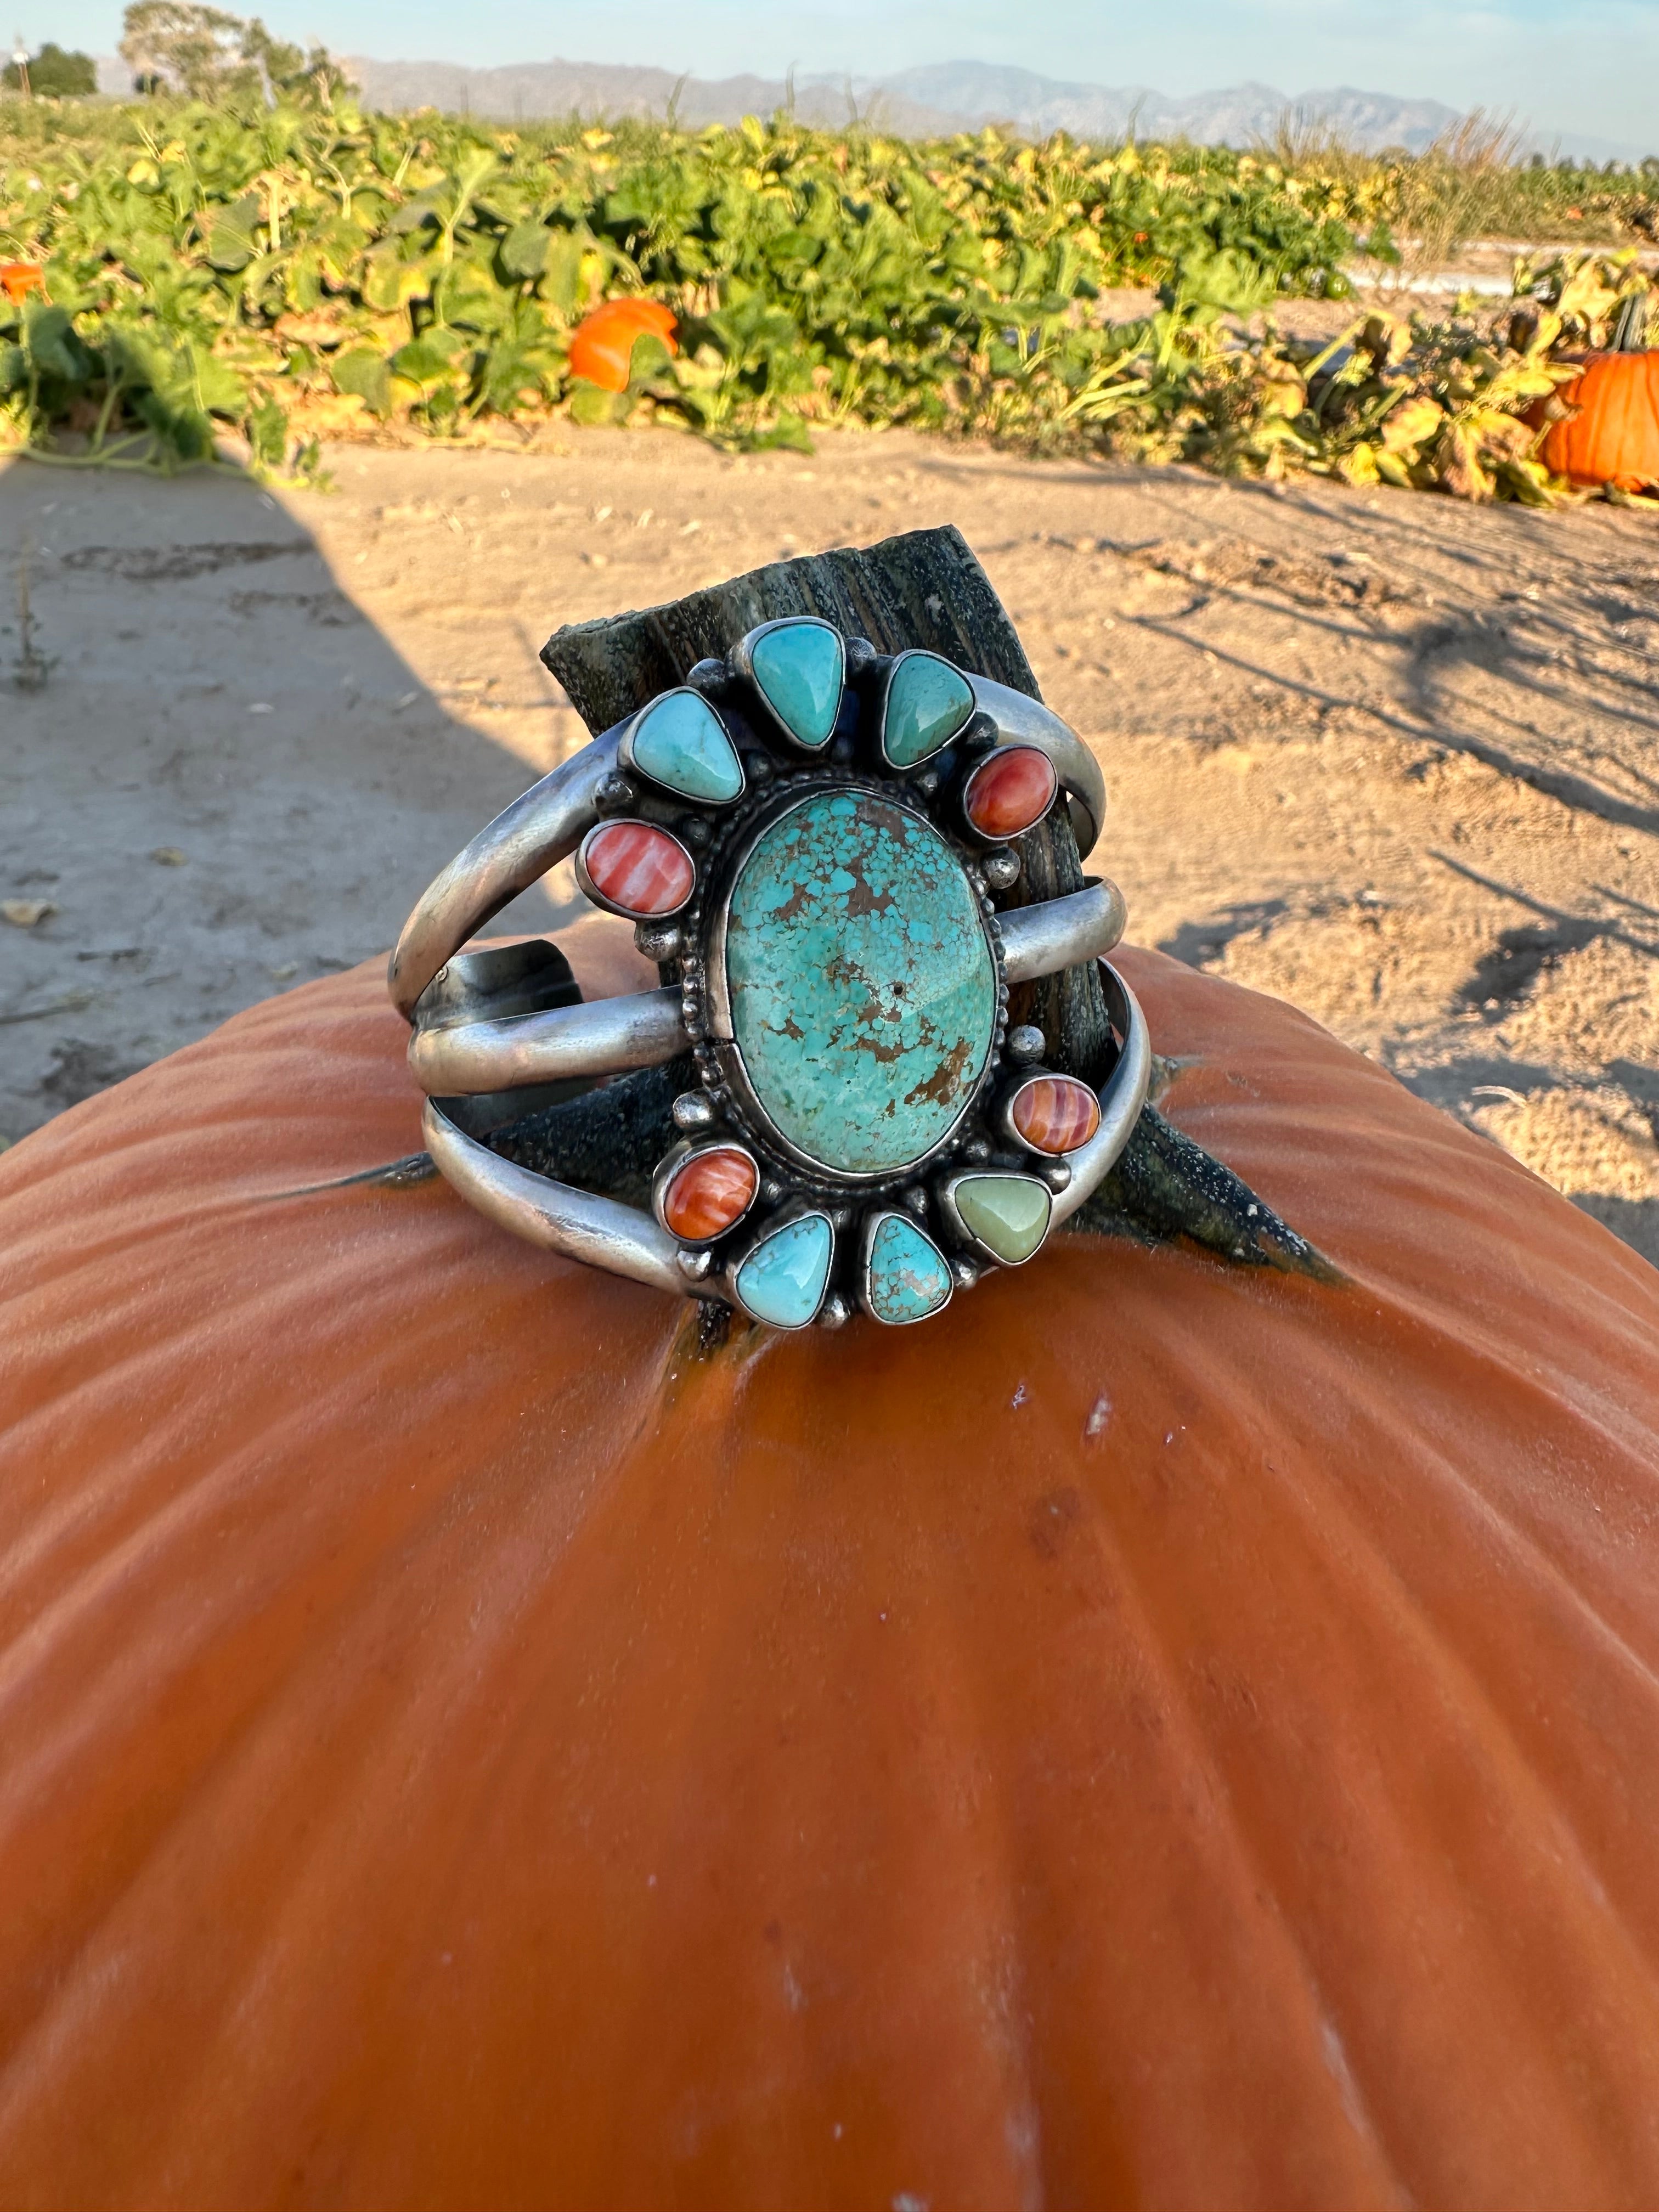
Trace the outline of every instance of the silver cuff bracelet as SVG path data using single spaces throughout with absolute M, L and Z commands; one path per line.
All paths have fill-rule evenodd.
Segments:
M 723 1302 L 779 1328 L 844 1322 L 856 1305 L 887 1324 L 928 1319 L 988 1267 L 1022 1265 L 1097 1187 L 1121 1152 L 1146 1102 L 1152 1057 L 1144 1018 L 1130 989 L 1104 960 L 1126 924 L 1122 896 L 1107 881 L 1048 901 L 998 908 L 1020 883 L 1018 839 L 1063 805 L 1085 854 L 1104 819 L 1099 766 L 1075 733 L 1040 702 L 921 650 L 886 657 L 813 617 L 767 623 L 586 746 L 501 813 L 434 881 L 408 921 L 390 963 L 390 995 L 413 1027 L 409 1063 L 425 1093 L 424 1138 L 438 1170 L 477 1208 L 523 1238 L 659 1288 Z M 684 1058 L 689 1065 L 647 1212 L 505 1158 L 481 1133 L 477 1108 L 486 1098 L 521 1111 Z M 466 944 L 510 899 L 573 854 L 580 885 L 595 905 L 634 921 L 638 945 L 671 981 L 656 991 L 583 1005 L 551 947 L 467 954 Z M 1097 959 L 1117 1051 L 1098 1086 L 1043 1068 L 1042 1032 L 1008 1023 L 1009 987 Z

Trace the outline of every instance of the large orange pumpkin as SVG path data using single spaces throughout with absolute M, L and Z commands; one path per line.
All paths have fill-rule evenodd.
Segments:
M 664 305 L 647 298 L 631 296 L 604 301 L 582 319 L 573 334 L 568 356 L 569 373 L 609 392 L 625 392 L 629 382 L 633 346 L 642 335 L 659 337 L 672 355 L 678 350 L 674 333 L 678 326 L 676 315 Z
M 1143 953 L 1125 961 L 1162 1048 L 1186 1063 L 1166 1107 L 1346 1271 L 1337 1285 L 1085 1236 L 981 1286 L 923 1332 L 748 1333 L 701 1358 L 683 1305 L 513 1243 L 438 1184 L 276 1195 L 413 1149 L 417 1105 L 378 969 L 297 990 L 70 1113 L 0 1158 L 0 2204 L 24 2208 L 706 2208 L 887 2207 L 1626 2212 L 1659 2202 L 1659 1276 L 1584 1216 L 1290 1009 Z
M 1613 352 L 1587 355 L 1580 375 L 1558 389 L 1556 398 L 1574 410 L 1550 424 L 1540 456 L 1552 471 L 1586 486 L 1612 485 L 1631 492 L 1659 488 L 1659 351 Z

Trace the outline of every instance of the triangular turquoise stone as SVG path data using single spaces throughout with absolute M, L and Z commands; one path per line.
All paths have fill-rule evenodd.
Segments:
M 752 1318 L 781 1328 L 798 1328 L 814 1320 L 823 1302 L 834 1251 L 834 1232 L 827 1217 L 813 1213 L 794 1220 L 759 1242 L 739 1267 L 733 1284 L 739 1299 Z
M 727 804 L 742 794 L 744 773 L 730 737 L 706 700 L 692 690 L 680 689 L 664 695 L 647 708 L 634 727 L 629 744 L 635 766 L 657 785 L 690 799 L 711 804 Z
M 882 1218 L 872 1239 L 868 1265 L 867 1304 L 876 1319 L 894 1325 L 919 1322 L 937 1311 L 948 1301 L 952 1286 L 949 1265 L 931 1239 L 910 1220 L 896 1213 Z
M 903 654 L 892 670 L 885 693 L 881 742 L 887 762 L 899 769 L 915 767 L 948 743 L 963 728 L 974 712 L 975 696 L 964 676 L 939 656 L 919 651 Z
M 1036 1178 L 1010 1174 L 990 1173 L 963 1176 L 954 1185 L 954 1203 L 964 1225 L 996 1258 L 1008 1265 L 1018 1265 L 1030 1257 L 1042 1243 L 1053 1210 L 1050 1190 Z
M 843 646 L 839 634 L 827 624 L 809 618 L 786 622 L 757 639 L 749 652 L 753 678 L 773 712 L 800 745 L 814 751 L 822 748 L 831 736 L 840 708 L 844 678 Z

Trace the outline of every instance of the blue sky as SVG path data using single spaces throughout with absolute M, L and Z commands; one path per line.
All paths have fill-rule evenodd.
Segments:
M 393 58 L 434 58 L 488 64 L 555 58 L 647 62 L 703 75 L 821 70 L 874 75 L 918 63 L 968 57 L 1020 64 L 1052 76 L 1116 84 L 1141 83 L 1181 95 L 1255 77 L 1291 93 L 1340 83 L 1515 112 L 1535 126 L 1652 144 L 1659 132 L 1659 0 L 1502 0 L 1502 4 L 1428 5 L 1422 0 L 1170 0 L 1150 9 L 1143 0 L 1049 0 L 1048 6 L 1011 6 L 1006 0 L 805 0 L 788 9 L 752 0 L 615 0 L 586 10 L 476 0 L 459 11 L 447 0 L 228 0 L 289 36 L 319 35 L 335 50 Z M 118 41 L 120 9 L 106 0 L 11 0 L 11 12 L 32 45 L 46 38 L 107 54 Z

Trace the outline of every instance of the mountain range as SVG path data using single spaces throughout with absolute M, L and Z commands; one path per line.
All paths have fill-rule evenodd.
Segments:
M 1149 87 L 1115 88 L 1050 78 L 1026 70 L 965 60 L 917 67 L 880 78 L 799 75 L 788 82 L 748 75 L 709 81 L 647 66 L 549 61 L 478 70 L 441 61 L 393 62 L 359 57 L 349 62 L 369 105 L 392 111 L 425 106 L 506 120 L 532 120 L 580 113 L 606 118 L 666 114 L 695 127 L 792 106 L 803 120 L 836 127 L 859 117 L 900 137 L 928 137 L 996 122 L 1035 139 L 1060 130 L 1085 141 L 1112 143 L 1127 137 L 1240 146 L 1270 139 L 1288 117 L 1304 124 L 1327 124 L 1358 149 L 1423 150 L 1458 118 L 1458 111 L 1441 102 L 1340 87 L 1288 94 L 1273 86 L 1254 82 L 1185 98 L 1170 98 Z M 1550 138 L 1534 131 L 1528 143 L 1594 160 L 1638 158 L 1650 149 L 1569 134 Z

